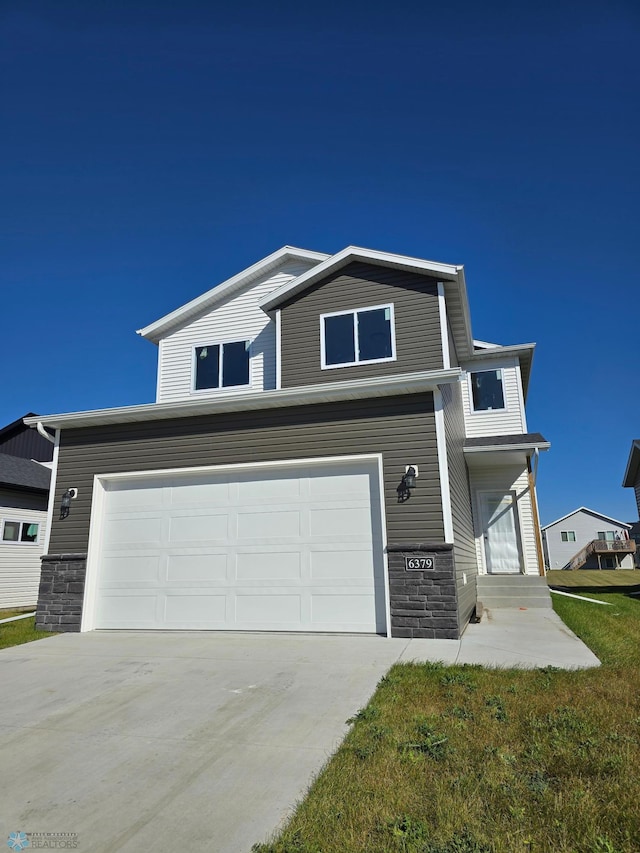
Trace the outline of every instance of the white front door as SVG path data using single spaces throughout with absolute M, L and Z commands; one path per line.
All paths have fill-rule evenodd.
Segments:
M 370 461 L 282 466 L 274 469 L 180 474 L 174 473 L 109 480 L 105 482 L 93 628 L 229 630 L 386 632 L 382 527 L 377 465 Z
M 484 492 L 479 495 L 483 527 L 483 540 L 487 572 L 493 574 L 518 573 L 522 572 L 522 563 L 516 516 L 515 500 L 513 493 L 492 493 Z

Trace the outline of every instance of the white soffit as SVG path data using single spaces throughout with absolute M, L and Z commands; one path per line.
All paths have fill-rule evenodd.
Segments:
M 316 264 L 330 257 L 326 254 L 289 246 L 285 246 L 237 274 L 156 321 L 137 331 L 139 335 L 156 343 L 174 327 L 184 324 L 192 317 L 213 306 L 244 286 L 251 284 L 255 280 L 291 260 L 306 261 Z

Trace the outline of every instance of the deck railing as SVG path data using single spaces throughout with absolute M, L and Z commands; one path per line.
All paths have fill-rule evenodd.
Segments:
M 564 568 L 568 570 L 576 570 L 582 567 L 587 561 L 592 554 L 598 554 L 614 552 L 618 554 L 627 554 L 636 552 L 636 545 L 635 541 L 626 539 L 614 540 L 607 540 L 595 539 L 590 542 L 576 554 L 575 554 Z

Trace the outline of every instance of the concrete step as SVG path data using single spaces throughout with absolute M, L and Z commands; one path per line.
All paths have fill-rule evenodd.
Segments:
M 551 608 L 552 604 L 546 578 L 538 576 L 512 575 L 484 575 L 478 577 L 478 599 L 486 609 L 504 608 L 515 609 L 522 607 L 529 608 Z

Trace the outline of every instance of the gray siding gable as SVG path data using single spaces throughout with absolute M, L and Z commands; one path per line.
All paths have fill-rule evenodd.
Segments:
M 281 306 L 281 368 L 282 388 L 403 373 L 420 370 L 435 370 L 444 368 L 443 359 L 437 281 L 428 276 L 360 262 L 354 262 L 314 284 Z M 385 362 L 322 370 L 320 346 L 320 316 L 327 313 L 351 310 L 390 303 L 394 304 L 396 349 L 396 360 Z

